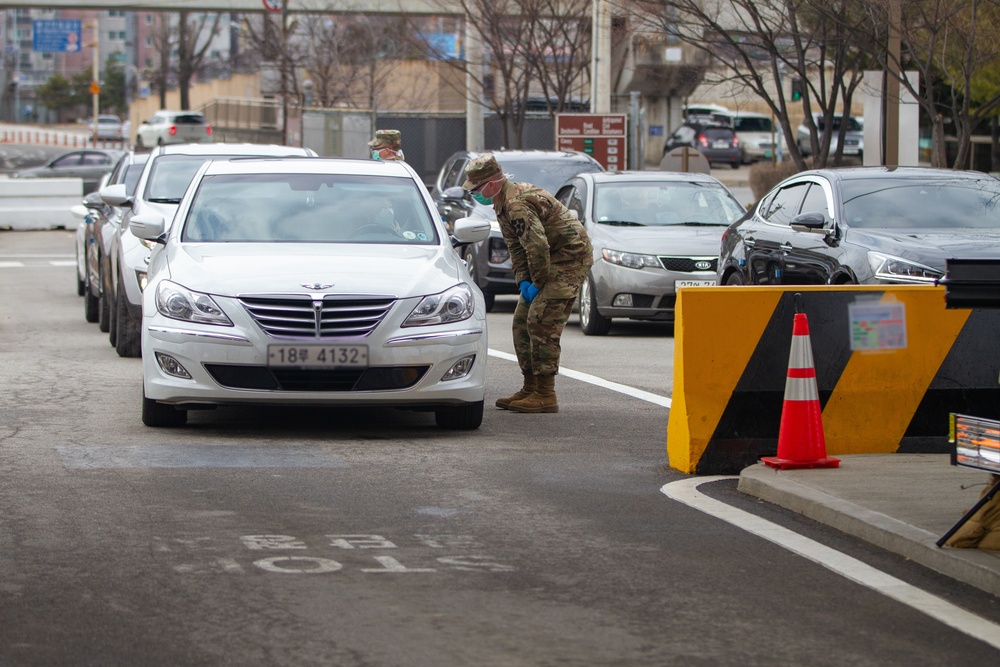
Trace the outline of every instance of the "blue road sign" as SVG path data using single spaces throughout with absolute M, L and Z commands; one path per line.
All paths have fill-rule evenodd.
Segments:
M 54 20 L 32 20 L 33 31 L 32 50 L 36 52 L 67 53 L 79 52 L 82 48 L 81 33 L 81 20 L 58 19 Z

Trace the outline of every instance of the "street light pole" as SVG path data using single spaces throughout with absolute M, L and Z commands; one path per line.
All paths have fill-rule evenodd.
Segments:
M 99 23 L 96 19 L 93 23 L 94 32 L 92 70 L 92 82 L 91 86 L 92 98 L 92 141 L 96 145 L 98 138 L 99 93 Z

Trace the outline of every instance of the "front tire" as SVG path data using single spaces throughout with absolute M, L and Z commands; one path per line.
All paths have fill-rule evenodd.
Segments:
M 91 323 L 98 322 L 99 318 L 99 305 L 98 298 L 93 295 L 88 279 L 85 285 L 84 299 L 85 317 L 87 322 Z
M 725 284 L 731 286 L 740 286 L 745 285 L 745 282 L 740 274 L 736 272 L 732 272 L 727 278 Z
M 471 430 L 478 429 L 482 423 L 484 410 L 484 400 L 479 402 L 453 407 L 439 409 L 435 411 L 435 420 L 438 427 L 453 430 Z
M 581 286 L 579 297 L 579 312 L 581 329 L 585 335 L 606 335 L 611 328 L 612 318 L 602 316 L 598 311 L 595 292 L 592 279 L 587 278 Z
M 116 351 L 120 357 L 141 357 L 141 338 L 140 323 L 137 318 L 132 316 L 129 309 L 123 283 L 119 280 L 116 302 Z
M 185 425 L 187 421 L 187 411 L 182 409 L 178 409 L 173 406 L 158 402 L 143 395 L 142 412 L 142 420 L 145 425 L 151 427 L 176 427 Z
M 102 273 L 100 284 L 101 284 L 101 290 L 98 299 L 98 317 L 99 331 L 109 333 L 111 317 L 111 304 L 108 298 L 107 290 L 105 288 L 105 281 Z

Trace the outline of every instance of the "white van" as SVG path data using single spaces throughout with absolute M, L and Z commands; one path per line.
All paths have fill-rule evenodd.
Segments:
M 733 112 L 733 126 L 740 143 L 743 164 L 748 164 L 761 160 L 770 160 L 774 158 L 775 150 L 775 143 L 779 142 L 781 147 L 785 148 L 780 127 L 775 126 L 770 115 L 750 112 Z

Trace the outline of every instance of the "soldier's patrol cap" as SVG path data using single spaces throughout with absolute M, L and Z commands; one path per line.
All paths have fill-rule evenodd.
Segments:
M 486 153 L 477 157 L 470 162 L 465 171 L 466 179 L 462 186 L 466 190 L 470 191 L 473 190 L 486 181 L 490 180 L 498 175 L 503 175 L 501 168 L 492 153 Z
M 375 131 L 375 138 L 371 141 L 367 144 L 373 148 L 388 148 L 399 149 L 401 145 L 401 134 L 399 130 L 386 129 Z

